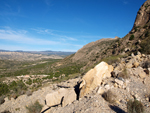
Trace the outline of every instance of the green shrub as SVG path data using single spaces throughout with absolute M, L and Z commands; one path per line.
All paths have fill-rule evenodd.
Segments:
M 33 79 L 33 83 L 36 83 L 41 84 L 42 82 L 43 81 L 39 78 L 35 79 Z
M 26 90 L 27 88 L 27 87 L 23 82 L 22 80 L 18 81 L 17 82 L 18 89 L 19 88 L 23 90 Z
M 129 39 L 129 40 L 133 40 L 134 39 L 134 35 L 131 35 Z
M 148 31 L 145 33 L 145 37 L 148 37 L 149 36 L 149 32 Z
M 27 107 L 26 107 L 28 111 L 28 113 L 40 113 L 42 109 L 43 106 L 37 101 L 35 103 L 30 105 Z
M 0 96 L 4 94 L 4 95 L 8 93 L 9 92 L 9 88 L 7 84 L 3 83 L 0 83 Z
M 26 84 L 31 85 L 32 84 L 32 80 L 29 78 L 26 82 Z
M 140 29 L 140 26 L 137 26 L 134 28 L 136 33 L 137 29 L 138 30 L 139 27 Z
M 147 28 L 148 27 L 147 23 L 143 28 Z
M 129 100 L 127 103 L 127 109 L 128 113 L 144 113 L 144 107 L 140 101 L 136 100 L 132 101 L 133 100 Z

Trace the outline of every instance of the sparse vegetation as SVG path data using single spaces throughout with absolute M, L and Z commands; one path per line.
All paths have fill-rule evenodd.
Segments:
M 118 74 L 118 77 L 122 77 L 124 79 L 128 79 L 129 78 L 129 74 L 127 72 L 126 68 L 124 68 L 123 71 Z
M 134 28 L 136 33 L 137 29 L 138 30 L 139 27 L 140 29 L 140 26 L 137 26 Z
M 6 83 L 0 83 L 0 96 L 5 95 L 6 95 L 10 92 L 12 93 L 8 96 L 11 98 L 11 97 L 16 98 L 20 95 L 24 93 L 22 92 L 27 90 L 27 87 L 26 86 L 21 80 L 16 82 L 14 81 L 7 85 Z
M 147 24 L 146 25 L 145 24 L 143 28 L 147 28 L 148 27 Z
M 127 102 L 127 109 L 128 113 L 144 113 L 144 107 L 141 102 L 137 100 L 132 100 L 134 101 L 130 100 Z
M 145 33 L 145 37 L 148 37 L 149 36 L 149 32 L 148 31 Z
M 131 35 L 129 39 L 129 40 L 133 40 L 134 39 L 134 35 Z
M 29 78 L 26 82 L 26 84 L 31 85 L 32 84 L 32 80 Z
M 5 96 L 0 96 L 0 105 L 4 103 L 5 102 L 4 97 Z
M 147 5 L 149 4 L 145 5 L 146 11 L 147 9 L 149 5 Z
M 105 100 L 111 103 L 115 103 L 116 100 L 115 100 L 117 96 L 116 95 L 111 92 L 113 91 L 108 90 L 108 91 L 103 93 L 102 96 Z
M 104 61 L 108 63 L 108 64 L 112 64 L 115 63 L 119 61 L 119 58 L 124 57 L 120 55 L 112 56 L 114 55 L 107 57 L 101 60 L 102 61 Z
M 8 85 L 4 83 L 0 83 L 0 96 L 3 95 L 7 94 L 9 91 Z
M 14 61 L 4 60 L 0 60 L 1 65 L 0 66 L 0 78 L 3 77 L 17 76 L 24 75 L 32 75 L 36 74 L 34 75 L 41 74 L 47 74 L 51 71 L 52 71 L 51 67 L 50 66 L 54 63 L 59 61 L 59 59 L 46 59 L 48 60 L 32 61 Z
M 26 107 L 28 111 L 28 113 L 40 113 L 42 109 L 43 106 L 37 101 L 35 103 L 30 105 L 27 107 Z
M 141 47 L 140 52 L 146 54 L 150 54 L 150 37 L 147 37 L 143 40 L 142 41 L 140 44 Z

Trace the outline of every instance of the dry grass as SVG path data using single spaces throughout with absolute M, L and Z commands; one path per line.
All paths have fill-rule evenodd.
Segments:
M 1 96 L 0 99 L 0 105 L 4 103 L 5 102 L 4 97 L 5 99 L 5 96 Z
M 104 99 L 110 103 L 115 103 L 117 95 L 116 97 L 116 95 L 111 92 L 113 91 L 108 90 L 108 91 L 103 93 L 102 96 Z
M 42 109 L 43 106 L 37 101 L 35 103 L 30 105 L 27 107 L 26 108 L 28 109 L 28 113 L 40 113 Z
M 123 77 L 121 78 L 126 79 L 130 78 L 129 73 L 128 75 L 127 71 L 125 67 L 124 70 L 118 74 L 118 77 Z
M 144 113 L 144 107 L 140 101 L 136 100 L 132 101 L 133 100 L 129 100 L 127 103 L 127 109 L 128 113 Z

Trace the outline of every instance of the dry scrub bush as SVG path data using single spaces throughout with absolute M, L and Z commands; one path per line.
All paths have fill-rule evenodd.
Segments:
M 42 109 L 43 106 L 37 101 L 35 103 L 30 105 L 27 107 L 26 108 L 28 109 L 28 113 L 40 113 Z
M 109 90 L 108 91 L 103 93 L 102 96 L 105 100 L 111 103 L 115 103 L 116 100 L 115 100 L 117 96 L 114 94 Z
M 4 103 L 5 102 L 4 98 L 6 97 L 4 96 L 0 96 L 0 105 Z
M 136 100 L 132 101 L 133 100 L 129 100 L 127 103 L 127 109 L 128 113 L 144 113 L 144 107 L 140 101 Z
M 119 76 L 117 77 L 122 77 L 124 79 L 128 79 L 129 78 L 129 74 L 128 74 L 126 69 L 125 69 L 117 75 Z

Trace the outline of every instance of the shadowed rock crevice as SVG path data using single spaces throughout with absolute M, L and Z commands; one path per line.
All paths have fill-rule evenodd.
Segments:
M 81 82 L 78 82 L 77 85 L 74 86 L 75 94 L 76 92 L 77 98 L 75 99 L 79 100 L 80 91 L 79 87 L 80 87 Z

